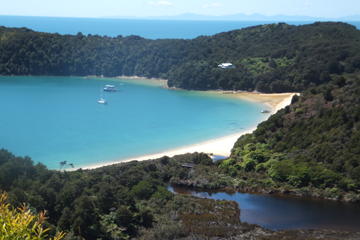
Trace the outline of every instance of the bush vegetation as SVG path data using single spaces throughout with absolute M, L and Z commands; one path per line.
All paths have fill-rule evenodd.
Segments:
M 169 214 L 162 208 L 166 205 L 173 210 L 176 202 L 172 193 L 166 189 L 171 178 L 186 175 L 190 170 L 181 166 L 186 163 L 196 165 L 200 168 L 212 162 L 206 154 L 189 154 L 172 158 L 164 157 L 156 161 L 136 162 L 105 167 L 89 171 L 81 170 L 70 172 L 64 172 L 48 170 L 45 166 L 39 163 L 35 165 L 30 158 L 17 157 L 5 150 L 0 150 L 0 189 L 9 192 L 9 202 L 15 206 L 20 206 L 24 203 L 28 204 L 28 209 L 35 213 L 39 213 L 46 209 L 49 218 L 46 224 L 50 227 L 67 232 L 65 239 L 79 240 L 84 239 L 129 239 L 135 237 L 139 237 L 141 232 L 149 232 L 145 229 L 157 229 L 161 232 L 161 227 L 157 224 L 168 220 Z M 176 227 L 173 231 L 179 231 L 180 222 L 173 219 L 174 223 L 167 226 L 171 228 Z M 28 210 L 21 210 L 20 215 L 29 214 Z M 6 220 L 2 215 L 0 215 L 0 221 Z M 49 231 L 50 235 L 55 233 Z
M 73 75 L 84 76 L 88 75 L 109 76 L 133 75 L 169 79 L 168 86 L 189 89 L 197 89 L 256 90 L 266 92 L 278 92 L 301 91 L 309 87 L 318 85 L 328 82 L 331 74 L 354 73 L 360 69 L 360 33 L 355 27 L 345 23 L 321 22 L 312 24 L 299 26 L 288 25 L 283 23 L 257 26 L 210 36 L 205 36 L 190 40 L 163 39 L 159 40 L 150 40 L 135 36 L 123 37 L 103 37 L 95 35 L 61 35 L 35 32 L 24 28 L 19 29 L 0 27 L 0 75 Z M 224 62 L 231 62 L 237 67 L 234 69 L 220 69 L 217 65 Z
M 48 233 L 50 230 L 50 228 L 46 228 L 44 225 L 46 219 L 44 211 L 37 215 L 35 215 L 24 205 L 18 208 L 12 207 L 7 201 L 8 197 L 6 193 L 1 193 L 0 196 L 0 239 L 3 240 L 48 240 L 62 240 L 65 234 L 61 232 L 57 233 L 55 237 L 51 238 L 48 237 Z
M 231 158 L 222 162 L 219 166 L 234 177 L 246 172 L 254 172 L 262 174 L 264 178 L 269 177 L 273 182 L 286 183 L 295 188 L 312 187 L 334 192 L 352 192 L 359 193 L 360 187 L 360 160 L 359 156 L 360 150 L 359 144 L 360 136 L 360 112 L 356 103 L 360 103 L 360 78 L 356 75 L 345 75 L 343 76 L 332 76 L 333 80 L 328 84 L 308 89 L 299 97 L 294 97 L 291 105 L 280 111 L 258 126 L 254 133 L 243 136 L 239 139 L 233 148 Z

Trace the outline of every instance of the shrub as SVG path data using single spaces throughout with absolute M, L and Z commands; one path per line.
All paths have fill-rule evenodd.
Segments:
M 131 192 L 133 196 L 139 199 L 148 199 L 153 194 L 154 190 L 152 184 L 147 181 L 142 181 L 140 182 L 132 188 Z
M 25 206 L 15 209 L 7 203 L 7 194 L 3 192 L 0 196 L 0 239 L 3 240 L 17 239 L 32 240 L 44 240 L 48 239 L 53 240 L 59 240 L 64 238 L 65 234 L 61 232 L 57 233 L 54 238 L 48 237 L 49 228 L 45 228 L 44 225 L 46 219 L 44 211 L 37 215 L 35 215 Z

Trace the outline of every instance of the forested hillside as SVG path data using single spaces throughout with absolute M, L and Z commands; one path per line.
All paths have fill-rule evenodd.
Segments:
M 219 165 L 228 173 L 234 176 L 255 176 L 270 187 L 281 184 L 288 184 L 292 189 L 297 188 L 309 191 L 313 188 L 325 190 L 328 197 L 339 197 L 341 192 L 351 192 L 358 195 L 360 188 L 360 102 L 360 79 L 358 75 L 345 75 L 343 76 L 333 76 L 334 80 L 327 84 L 306 90 L 301 97 L 294 97 L 292 104 L 271 117 L 266 121 L 260 124 L 254 133 L 242 136 L 235 145 L 230 159 L 224 161 Z M 347 200 L 351 200 L 350 194 Z
M 49 218 L 48 223 L 67 233 L 67 239 L 128 239 L 141 236 L 141 232 L 156 228 L 150 234 L 161 236 L 166 233 L 169 239 L 173 239 L 178 236 L 184 236 L 188 234 L 181 226 L 177 215 L 170 216 L 171 211 L 178 212 L 182 210 L 181 205 L 187 204 L 191 199 L 174 198 L 173 194 L 167 191 L 167 183 L 172 177 L 187 173 L 187 169 L 180 167 L 185 162 L 203 165 L 212 164 L 211 158 L 204 154 L 185 155 L 173 158 L 164 157 L 157 161 L 148 161 L 140 163 L 134 162 L 101 168 L 90 171 L 79 170 L 74 172 L 51 171 L 41 164 L 34 165 L 30 158 L 17 157 L 4 150 L 0 150 L 0 190 L 8 192 L 10 201 L 15 206 L 19 206 L 23 203 L 27 203 L 34 212 L 47 211 Z M 148 237 L 147 239 L 160 239 L 157 237 Z
M 36 216 L 42 209 L 47 211 L 47 219 L 40 215 L 42 221 L 34 222 L 34 226 L 43 225 L 50 226 L 52 231 L 42 235 L 55 235 L 55 229 L 64 231 L 65 236 L 64 240 L 79 240 L 88 239 L 109 240 L 148 239 L 171 240 L 178 239 L 187 240 L 196 239 L 203 240 L 216 238 L 220 240 L 233 239 L 276 240 L 280 239 L 289 240 L 319 239 L 324 240 L 332 239 L 337 240 L 347 239 L 352 240 L 359 239 L 360 233 L 342 232 L 328 230 L 275 231 L 266 230 L 258 226 L 245 223 L 240 221 L 240 212 L 238 206 L 235 202 L 204 199 L 183 195 L 174 195 L 165 188 L 170 182 L 185 178 L 199 171 L 206 171 L 217 167 L 206 154 L 188 154 L 172 158 L 164 157 L 157 160 L 125 163 L 87 171 L 79 170 L 74 172 L 52 171 L 48 170 L 41 164 L 34 165 L 30 158 L 17 157 L 4 150 L 0 150 L 0 189 L 8 191 L 9 201 L 13 206 L 19 206 L 25 202 L 32 212 L 27 217 Z M 5 201 L 4 194 L 0 194 L 0 214 L 0 220 L 2 228 L 11 239 L 22 239 L 23 234 L 28 234 L 36 239 L 51 239 L 35 235 L 40 228 L 33 228 L 33 224 L 26 224 L 26 218 L 14 218 L 20 214 L 14 211 L 6 211 L 9 207 Z M 190 169 L 181 165 L 192 164 L 194 169 Z M 8 225 L 15 226 L 8 229 Z
M 137 36 L 123 37 L 119 36 L 114 38 L 79 34 L 75 36 L 43 33 L 36 32 L 26 29 L 0 28 L 0 74 L 7 75 L 102 75 L 106 76 L 135 75 L 147 77 L 158 77 L 168 79 L 171 86 L 189 89 L 203 89 L 254 90 L 269 92 L 301 91 L 310 86 L 318 85 L 330 81 L 330 74 L 352 73 L 360 70 L 360 32 L 353 26 L 343 23 L 315 23 L 310 25 L 294 26 L 283 24 L 263 25 L 220 34 L 208 37 L 201 37 L 191 40 L 148 40 Z M 216 66 L 223 62 L 231 62 L 236 65 L 236 69 L 221 69 Z

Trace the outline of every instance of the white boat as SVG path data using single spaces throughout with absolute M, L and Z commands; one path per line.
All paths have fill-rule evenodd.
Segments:
M 107 102 L 104 98 L 103 95 L 103 93 L 100 88 L 100 97 L 98 101 L 96 101 L 100 104 L 107 104 Z
M 105 87 L 103 89 L 104 91 L 109 92 L 116 92 L 117 90 L 115 86 L 113 85 L 105 85 Z
M 100 104 L 107 104 L 107 101 L 105 99 L 101 97 L 97 102 Z

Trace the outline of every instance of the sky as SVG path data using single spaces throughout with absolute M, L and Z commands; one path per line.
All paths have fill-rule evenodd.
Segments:
M 241 13 L 246 14 L 252 14 L 256 13 L 264 15 L 273 15 L 306 16 L 328 18 L 335 18 L 354 15 L 360 15 L 360 0 L 0 0 L 0 15 L 44 16 L 69 17 L 128 17 L 169 16 L 187 13 L 192 13 L 204 15 L 229 15 Z

